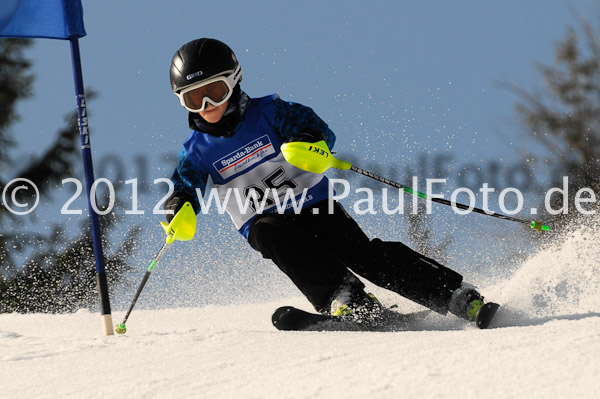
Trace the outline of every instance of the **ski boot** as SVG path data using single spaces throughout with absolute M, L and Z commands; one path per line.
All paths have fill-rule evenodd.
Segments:
M 485 303 L 484 298 L 475 288 L 472 284 L 462 283 L 460 287 L 454 291 L 449 303 L 449 311 L 453 314 L 463 319 L 475 322 L 478 327 L 483 329 L 488 327 L 496 312 L 499 307 L 497 303 Z
M 344 287 L 336 293 L 331 303 L 330 315 L 335 316 L 339 316 L 350 321 L 372 327 L 382 324 L 383 320 L 383 306 L 373 294 L 367 293 L 361 287 L 350 285 Z
M 450 312 L 460 318 L 471 321 L 475 320 L 478 311 L 484 304 L 484 297 L 477 291 L 473 285 L 466 283 L 462 283 L 460 287 L 454 291 L 449 303 L 449 308 Z

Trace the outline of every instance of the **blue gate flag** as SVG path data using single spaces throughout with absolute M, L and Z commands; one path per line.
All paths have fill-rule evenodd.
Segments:
M 39 38 L 62 39 L 79 38 L 86 35 L 83 20 L 83 11 L 81 0 L 2 0 L 0 7 L 0 37 L 27 38 Z

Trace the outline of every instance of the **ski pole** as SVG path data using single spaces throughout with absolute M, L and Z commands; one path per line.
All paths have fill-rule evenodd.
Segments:
M 126 322 L 138 299 L 144 287 L 156 265 L 160 259 L 164 254 L 171 243 L 165 242 L 160 249 L 157 254 L 151 262 L 142 280 L 137 289 L 133 299 L 128 309 L 122 322 L 116 325 L 115 330 L 116 334 L 124 334 L 126 331 Z
M 430 201 L 446 205 L 454 206 L 460 209 L 467 210 L 493 217 L 520 223 L 526 225 L 539 232 L 543 230 L 548 231 L 551 229 L 540 221 L 529 221 L 469 206 L 460 203 L 456 203 L 442 198 L 432 198 L 421 192 L 415 190 L 409 187 L 360 168 L 355 166 L 348 162 L 337 159 L 333 156 L 324 140 L 315 143 L 299 142 L 282 143 L 281 150 L 286 161 L 299 168 L 314 173 L 322 173 L 331 167 L 342 170 L 351 170 L 357 173 L 402 190 L 407 193 L 411 194 Z
M 169 224 L 161 222 L 166 234 L 165 242 L 151 262 L 138 288 L 122 322 L 115 326 L 115 332 L 118 334 L 124 334 L 126 331 L 126 323 L 142 291 L 155 267 L 168 248 L 175 240 L 184 241 L 190 240 L 194 237 L 196 228 L 196 215 L 190 203 L 186 202 L 173 218 Z
M 415 190 L 410 187 L 406 186 L 352 165 L 350 170 L 396 188 L 401 189 L 405 192 L 411 194 L 416 195 L 421 198 L 445 205 L 455 206 L 457 208 L 465 210 L 470 210 L 477 213 L 495 217 L 501 219 L 517 222 L 528 226 L 538 231 L 544 230 L 547 231 L 551 229 L 547 226 L 543 225 L 542 221 L 528 221 L 501 214 L 473 207 L 468 206 L 464 204 L 454 202 L 441 198 L 430 198 L 424 193 Z

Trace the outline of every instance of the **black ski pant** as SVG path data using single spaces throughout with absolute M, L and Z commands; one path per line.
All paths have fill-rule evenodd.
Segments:
M 329 201 L 325 200 L 297 214 L 263 214 L 258 216 L 251 226 L 248 241 L 253 248 L 261 252 L 264 258 L 271 259 L 293 282 L 319 312 L 328 312 L 334 293 L 340 289 L 348 274 L 348 269 L 378 286 L 395 292 L 411 300 L 442 314 L 446 314 L 452 292 L 460 286 L 462 279 L 461 275 L 437 262 L 414 251 L 400 242 L 386 242 L 377 238 L 370 240 L 355 221 L 350 217 L 339 203 L 333 202 L 333 212 L 328 212 Z

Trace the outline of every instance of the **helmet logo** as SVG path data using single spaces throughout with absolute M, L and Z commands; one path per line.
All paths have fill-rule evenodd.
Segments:
M 195 78 L 195 77 L 203 75 L 203 73 L 202 71 L 199 71 L 195 72 L 186 76 L 186 79 L 189 80 Z

